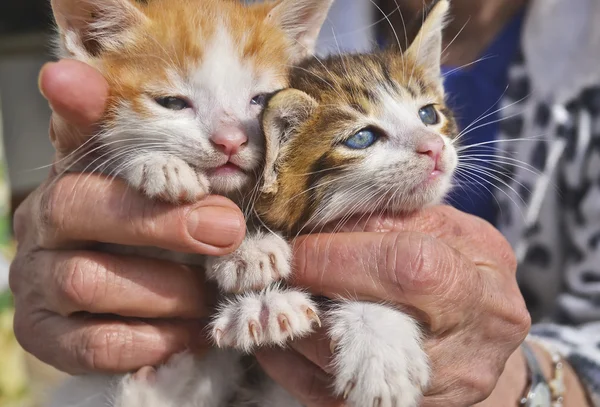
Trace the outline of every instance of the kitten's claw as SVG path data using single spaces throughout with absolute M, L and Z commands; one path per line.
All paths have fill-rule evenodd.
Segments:
M 252 320 L 249 324 L 249 329 L 250 335 L 252 338 L 255 344 L 258 345 L 260 344 L 260 338 L 259 333 L 260 327 L 258 323 Z
M 373 403 L 373 407 L 381 407 L 382 402 L 382 398 L 380 397 L 378 397 L 374 399 Z
M 126 170 L 124 176 L 131 186 L 142 192 L 150 198 L 163 200 L 171 203 L 194 202 L 208 194 L 209 190 L 209 181 L 205 175 L 197 172 L 184 161 L 176 157 L 156 153 L 144 156 L 144 160 Z
M 342 398 L 345 400 L 347 399 L 351 391 L 355 388 L 356 384 L 355 382 L 351 381 L 347 383 L 345 388 L 344 391 Z
M 217 347 L 221 348 L 221 340 L 223 336 L 223 331 L 219 329 L 216 329 L 213 334 L 213 337 Z
M 305 309 L 309 309 L 316 316 L 316 307 L 312 302 L 307 294 L 296 291 L 286 291 L 269 290 L 259 293 L 250 293 L 231 302 L 220 310 L 212 324 L 212 330 L 215 342 L 221 347 L 229 347 L 248 352 L 259 346 L 277 345 L 282 346 L 289 340 L 303 337 L 312 332 L 315 319 L 311 319 Z
M 336 353 L 337 348 L 338 344 L 338 342 L 334 340 L 331 340 L 330 343 L 330 350 L 332 355 Z
M 310 320 L 316 322 L 319 328 L 321 328 L 322 324 L 320 319 L 313 309 L 307 307 L 306 312 L 307 315 Z
M 291 272 L 290 262 L 291 258 L 291 250 L 288 243 L 280 236 L 271 234 L 265 235 L 260 234 L 255 236 L 248 236 L 237 250 L 229 255 L 217 257 L 208 257 L 206 267 L 208 278 L 216 281 L 221 289 L 226 292 L 237 293 L 260 290 L 268 286 L 275 281 L 287 278 Z

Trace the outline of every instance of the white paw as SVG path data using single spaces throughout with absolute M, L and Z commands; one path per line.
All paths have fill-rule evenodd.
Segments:
M 209 278 L 216 281 L 221 289 L 226 292 L 237 293 L 260 290 L 281 279 L 285 279 L 291 274 L 291 249 L 288 243 L 280 236 L 273 234 L 258 234 L 260 235 L 247 237 L 242 244 L 236 251 L 229 255 L 218 257 L 207 257 L 206 271 Z
M 155 199 L 161 199 L 172 203 L 189 202 L 194 202 L 208 194 L 209 190 L 209 182 L 205 175 L 197 172 L 184 161 L 175 157 L 158 154 L 144 155 L 144 159 L 130 168 L 125 175 L 129 184 L 149 197 Z
M 236 298 L 220 310 L 211 326 L 212 337 L 218 347 L 232 347 L 249 353 L 255 347 L 269 345 L 283 346 L 287 340 L 303 337 L 311 333 L 315 324 L 319 327 L 321 323 L 317 314 L 317 308 L 308 295 L 300 291 L 269 289 L 259 293 L 250 293 Z
M 326 317 L 330 326 L 329 335 L 332 340 L 334 379 L 335 393 L 346 400 L 347 405 L 354 407 L 417 407 L 429 379 L 428 358 L 421 346 L 421 335 L 417 323 L 410 317 L 390 307 L 376 304 L 357 302 L 342 303 Z

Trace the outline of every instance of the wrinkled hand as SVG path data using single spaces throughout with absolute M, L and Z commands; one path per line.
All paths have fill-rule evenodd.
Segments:
M 86 65 L 73 61 L 62 61 L 45 67 L 40 76 L 40 88 L 53 109 L 50 133 L 58 154 L 49 178 L 18 209 L 15 216 L 15 233 L 19 244 L 17 255 L 10 269 L 10 285 L 16 301 L 15 333 L 21 345 L 43 361 L 69 373 L 79 373 L 91 370 L 113 372 L 130 371 L 146 365 L 155 365 L 186 346 L 200 341 L 201 331 L 198 319 L 207 316 L 203 275 L 188 267 L 167 262 L 96 252 L 90 247 L 96 242 L 158 247 L 192 253 L 219 255 L 230 253 L 241 243 L 245 230 L 243 215 L 232 202 L 220 197 L 209 197 L 195 204 L 177 207 L 151 201 L 136 193 L 117 180 L 113 182 L 99 175 L 61 174 L 65 157 L 84 142 L 103 113 L 109 87 L 99 73 Z
M 530 318 L 516 282 L 516 262 L 511 248 L 499 232 L 486 222 L 448 207 L 435 207 L 402 219 L 376 219 L 361 225 L 347 225 L 345 231 L 362 230 L 366 232 L 312 235 L 299 238 L 295 246 L 295 283 L 317 294 L 333 298 L 345 297 L 351 292 L 360 299 L 401 305 L 413 311 L 414 316 L 429 329 L 425 347 L 430 358 L 433 377 L 422 406 L 461 406 L 472 405 L 487 398 L 493 391 L 508 359 L 525 337 L 530 327 Z M 266 370 L 307 406 L 343 406 L 343 402 L 330 397 L 329 363 L 331 356 L 329 342 L 322 331 L 313 337 L 295 342 L 292 350 L 266 350 L 259 353 L 259 360 Z

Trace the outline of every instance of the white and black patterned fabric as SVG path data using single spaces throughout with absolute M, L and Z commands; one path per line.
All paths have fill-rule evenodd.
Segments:
M 498 205 L 498 226 L 513 245 L 519 259 L 518 280 L 534 321 L 532 335 L 548 340 L 565 355 L 589 390 L 594 405 L 600 406 L 600 81 L 574 90 L 569 97 L 561 99 L 549 93 L 543 95 L 532 86 L 532 73 L 526 56 L 521 54 L 510 69 L 510 84 L 502 104 L 501 153 L 509 164 L 502 168 L 502 178 L 498 185 L 501 191 L 496 194 Z

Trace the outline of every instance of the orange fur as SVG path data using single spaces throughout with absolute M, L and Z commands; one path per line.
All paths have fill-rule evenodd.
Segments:
M 217 31 L 217 26 L 222 25 L 231 35 L 238 47 L 241 57 L 250 62 L 257 70 L 269 69 L 281 78 L 281 87 L 285 86 L 285 76 L 289 59 L 290 40 L 285 36 L 281 28 L 275 23 L 269 24 L 268 15 L 276 3 L 269 3 L 246 6 L 236 1 L 224 0 L 151 0 L 146 4 L 135 5 L 148 19 L 135 22 L 126 33 L 128 39 L 126 43 L 112 49 L 103 50 L 89 62 L 103 73 L 110 85 L 111 96 L 106 119 L 110 120 L 116 106 L 123 101 L 130 101 L 138 113 L 145 114 L 141 104 L 135 102 L 146 95 L 157 96 L 155 89 L 168 84 L 167 68 L 187 72 L 192 66 L 201 66 L 203 55 L 203 47 Z

